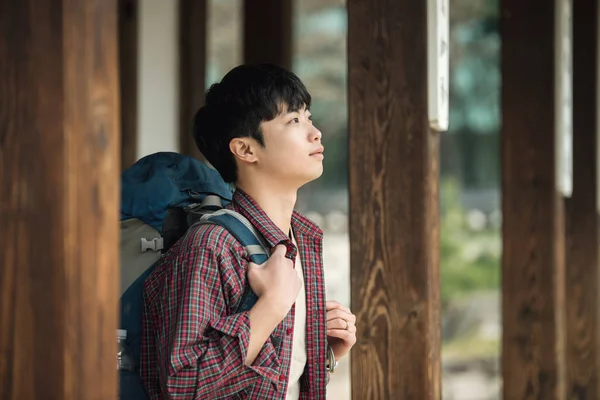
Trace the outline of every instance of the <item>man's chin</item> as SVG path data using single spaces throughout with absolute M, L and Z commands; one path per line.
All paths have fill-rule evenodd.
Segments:
M 318 179 L 322 176 L 323 172 L 323 171 L 322 167 L 320 170 L 314 172 L 313 174 L 305 176 L 303 180 L 304 181 L 302 185 L 303 186 L 314 181 Z

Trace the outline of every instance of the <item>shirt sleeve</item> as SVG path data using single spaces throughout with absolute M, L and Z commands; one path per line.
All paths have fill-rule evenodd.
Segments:
M 163 294 L 163 306 L 167 305 L 167 311 L 163 310 L 163 315 L 168 315 L 163 328 L 164 340 L 160 341 L 164 347 L 157 352 L 161 368 L 161 385 L 170 399 L 204 399 L 232 395 L 245 389 L 261 377 L 268 379 L 277 386 L 280 365 L 275 349 L 269 337 L 252 366 L 246 366 L 245 362 L 250 336 L 250 322 L 248 312 L 227 315 L 226 301 L 222 282 L 226 282 L 228 278 L 223 271 L 223 262 L 208 248 L 193 248 L 188 252 L 182 254 L 171 278 L 164 289 L 169 291 L 168 295 Z

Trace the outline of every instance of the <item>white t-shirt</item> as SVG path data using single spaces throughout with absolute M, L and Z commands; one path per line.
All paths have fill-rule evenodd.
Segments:
M 295 304 L 295 312 L 292 353 L 287 393 L 286 400 L 295 400 L 299 399 L 300 389 L 300 378 L 303 374 L 307 359 L 306 344 L 305 340 L 306 336 L 306 296 L 303 271 L 301 260 L 298 252 L 295 262 L 295 268 L 302 282 L 302 288 L 297 297 Z M 292 232 L 292 241 L 297 246 L 296 240 Z

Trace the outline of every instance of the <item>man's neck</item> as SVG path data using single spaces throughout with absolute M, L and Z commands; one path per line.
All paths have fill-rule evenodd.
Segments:
M 297 190 L 287 190 L 280 188 L 276 188 L 275 185 L 259 185 L 243 184 L 238 182 L 237 186 L 251 197 L 260 207 L 280 230 L 286 235 L 290 235 L 291 220 L 297 197 Z

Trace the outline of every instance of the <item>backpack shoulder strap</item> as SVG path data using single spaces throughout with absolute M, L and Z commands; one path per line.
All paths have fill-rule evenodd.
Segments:
M 269 250 L 267 245 L 262 237 L 244 216 L 234 211 L 227 209 L 222 209 L 217 211 L 203 215 L 198 222 L 200 224 L 215 224 L 227 229 L 246 250 L 252 262 L 259 265 L 267 261 L 269 257 Z M 237 312 L 249 311 L 258 299 L 256 295 L 248 285 L 245 290 L 243 297 L 237 309 Z

